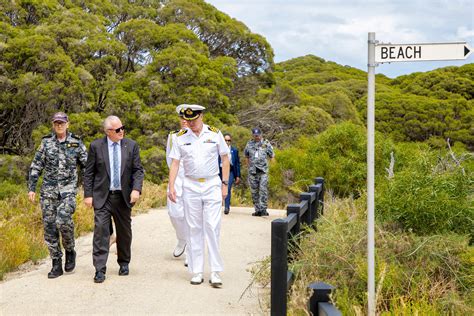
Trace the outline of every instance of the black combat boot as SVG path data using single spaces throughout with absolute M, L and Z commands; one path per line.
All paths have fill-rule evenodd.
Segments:
M 66 251 L 65 272 L 70 272 L 74 270 L 75 266 L 76 253 L 74 249 L 70 251 Z
M 48 278 L 56 278 L 62 275 L 63 274 L 62 263 L 62 259 L 60 258 L 58 259 L 53 259 L 52 264 L 52 268 L 50 272 L 48 274 Z

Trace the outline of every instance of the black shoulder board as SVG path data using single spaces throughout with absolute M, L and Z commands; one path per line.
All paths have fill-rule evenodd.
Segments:
M 179 131 L 177 136 L 181 136 L 187 133 L 187 129 L 183 129 Z
M 217 128 L 212 126 L 208 126 L 209 130 L 213 132 L 218 133 L 219 132 L 219 128 L 218 130 Z
M 75 139 L 80 140 L 81 140 L 81 137 L 72 133 L 71 132 L 70 136 Z
M 54 135 L 53 134 L 49 134 L 47 135 L 46 135 L 42 137 L 43 139 L 50 138 Z
M 174 130 L 176 131 L 171 131 L 170 134 L 175 134 L 180 132 L 180 130 Z

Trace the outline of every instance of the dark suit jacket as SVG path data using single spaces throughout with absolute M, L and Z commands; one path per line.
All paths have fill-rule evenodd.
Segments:
M 241 178 L 240 165 L 240 161 L 239 156 L 238 149 L 232 146 L 231 147 L 231 154 L 232 158 L 230 162 L 231 163 L 230 170 L 233 174 L 234 178 L 237 177 Z M 221 160 L 220 155 L 219 157 L 219 174 L 222 179 Z
M 107 137 L 93 141 L 90 146 L 86 166 L 83 177 L 84 181 L 84 197 L 93 197 L 93 204 L 96 209 L 102 208 L 106 201 L 109 193 L 110 183 L 110 166 L 108 149 L 107 144 Z M 144 176 L 144 170 L 141 164 L 138 144 L 132 140 L 125 138 L 121 142 L 121 185 L 123 197 L 128 207 L 133 207 L 130 203 L 130 195 L 132 190 L 137 190 L 141 192 Z

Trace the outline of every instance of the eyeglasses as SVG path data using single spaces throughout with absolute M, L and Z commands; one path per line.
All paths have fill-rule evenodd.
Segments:
M 231 139 L 225 139 L 226 142 L 232 142 Z
M 108 129 L 106 130 L 115 131 L 115 133 L 120 133 L 121 130 L 122 132 L 125 128 L 125 126 L 122 126 L 116 129 Z
M 60 121 L 56 121 L 52 123 L 56 126 L 62 126 L 66 124 L 66 122 Z

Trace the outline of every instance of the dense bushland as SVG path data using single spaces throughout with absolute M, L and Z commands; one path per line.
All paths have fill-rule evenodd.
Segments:
M 164 204 L 167 175 L 164 150 L 168 132 L 179 128 L 174 106 L 180 103 L 198 103 L 207 107 L 205 122 L 233 135 L 234 144 L 242 152 L 252 127 L 259 126 L 276 149 L 276 161 L 270 168 L 270 206 L 284 207 L 309 185 L 315 176 L 324 176 L 330 196 L 354 199 L 354 203 L 337 203 L 320 223 L 320 231 L 309 235 L 298 258 L 292 265 L 298 276 L 291 298 L 292 313 L 302 313 L 305 303 L 302 299 L 306 281 L 323 280 L 337 286 L 336 303 L 347 314 L 363 314 L 365 298 L 364 209 L 366 166 L 366 144 L 365 129 L 367 77 L 366 72 L 309 55 L 274 64 L 272 48 L 265 38 L 201 0 L 129 1 L 124 0 L 0 1 L 0 276 L 27 260 L 36 260 L 46 255 L 43 245 L 40 208 L 27 202 L 25 177 L 35 149 L 43 136 L 50 131 L 49 115 L 61 109 L 70 115 L 72 132 L 82 136 L 87 146 L 94 138 L 102 137 L 101 122 L 109 114 L 121 116 L 128 135 L 139 143 L 147 181 L 140 204 L 142 209 Z M 472 273 L 473 211 L 473 185 L 474 63 L 458 67 L 450 67 L 390 79 L 377 74 L 376 99 L 376 198 L 379 299 L 378 308 L 381 313 L 404 314 L 467 314 L 472 311 Z M 82 206 L 80 195 L 76 214 L 77 234 L 91 229 L 93 216 Z M 246 180 L 246 170 L 243 166 L 243 183 L 235 190 L 234 203 L 251 205 Z M 448 137 L 453 148 L 446 147 Z

